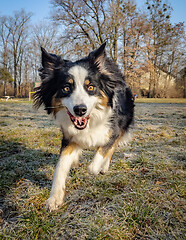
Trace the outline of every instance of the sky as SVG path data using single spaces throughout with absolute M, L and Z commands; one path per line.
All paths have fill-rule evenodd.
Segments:
M 50 2 L 52 1 L 48 0 L 0 0 L 0 15 L 13 15 L 13 12 L 16 11 L 23 9 L 27 12 L 31 12 L 33 13 L 33 17 L 31 18 L 33 23 L 37 23 L 42 20 L 50 17 L 51 8 L 52 6 Z
M 32 23 L 37 23 L 42 20 L 45 19 L 50 18 L 51 9 L 52 7 L 51 0 L 0 0 L 0 15 L 13 15 L 13 12 L 16 11 L 23 9 L 27 12 L 33 12 Z M 185 22 L 185 26 L 186 24 L 186 0 L 168 0 L 168 1 L 171 5 L 173 9 L 171 20 L 173 24 L 174 23 Z M 142 8 L 144 4 L 145 0 L 136 0 L 138 6 Z

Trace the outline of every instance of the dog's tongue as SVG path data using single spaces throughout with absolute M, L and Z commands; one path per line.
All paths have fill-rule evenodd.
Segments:
M 85 124 L 87 120 L 86 118 L 78 117 L 74 117 L 73 120 L 74 118 L 74 123 L 76 126 L 83 127 Z
M 68 110 L 68 115 L 69 115 L 71 120 L 75 126 L 76 128 L 81 130 L 85 128 L 87 125 L 89 117 L 77 117 L 73 116 Z

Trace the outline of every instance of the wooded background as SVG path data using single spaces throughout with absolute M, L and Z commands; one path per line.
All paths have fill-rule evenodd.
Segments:
M 126 82 L 132 89 L 133 93 L 143 97 L 186 97 L 186 68 L 185 47 L 186 41 L 184 27 L 184 23 L 180 22 L 175 24 L 171 23 L 171 13 L 173 10 L 167 0 L 144 0 L 145 6 L 143 10 L 138 9 L 134 1 L 126 0 L 52 0 L 52 12 L 49 20 L 44 20 L 35 25 L 32 24 L 32 16 L 33 14 L 22 9 L 11 16 L 0 16 L 0 96 L 28 97 L 29 92 L 34 90 L 35 84 L 40 81 L 38 70 L 40 66 L 40 46 L 44 47 L 48 51 L 60 55 L 65 59 L 76 60 L 86 55 L 101 44 L 107 41 L 107 55 L 117 63 L 125 76 Z

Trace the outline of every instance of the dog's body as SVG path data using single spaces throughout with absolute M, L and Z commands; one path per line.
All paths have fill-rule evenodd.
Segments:
M 58 56 L 48 53 L 42 48 L 42 67 L 40 70 L 40 74 L 42 81 L 41 86 L 37 88 L 34 96 L 35 100 L 35 106 L 38 107 L 43 103 L 49 115 L 51 112 L 59 124 L 61 128 L 63 135 L 60 158 L 55 171 L 52 187 L 51 194 L 47 202 L 47 208 L 51 211 L 56 209 L 63 203 L 65 187 L 65 181 L 72 164 L 77 163 L 83 148 L 97 148 L 97 152 L 92 162 L 89 167 L 89 171 L 94 174 L 103 173 L 108 171 L 111 158 L 117 145 L 122 142 L 126 142 L 133 122 L 133 110 L 134 106 L 132 93 L 126 85 L 123 77 L 116 64 L 106 57 L 105 50 L 105 43 L 100 48 L 90 53 L 87 57 L 75 62 L 63 60 Z

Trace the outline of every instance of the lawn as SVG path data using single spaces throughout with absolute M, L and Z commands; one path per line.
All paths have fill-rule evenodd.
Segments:
M 113 157 L 109 172 L 105 175 L 100 175 L 96 177 L 89 175 L 86 169 L 95 151 L 86 150 L 80 160 L 81 167 L 77 169 L 72 169 L 67 180 L 65 203 L 58 211 L 51 213 L 46 212 L 45 203 L 49 195 L 55 166 L 58 159 L 61 139 L 61 134 L 51 117 L 46 115 L 43 110 L 35 111 L 30 102 L 12 101 L 0 101 L 0 233 L 0 239 L 58 239 L 62 240 L 109 239 L 115 240 L 120 239 L 185 239 L 185 208 L 186 204 L 185 193 L 185 149 L 186 103 L 152 103 L 136 101 L 135 112 L 135 127 L 133 141 L 123 149 L 118 149 Z

